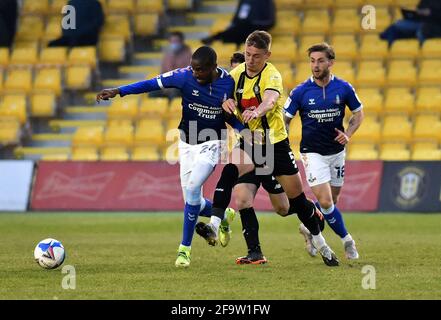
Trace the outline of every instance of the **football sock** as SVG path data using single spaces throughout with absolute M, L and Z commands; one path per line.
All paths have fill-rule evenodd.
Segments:
M 244 236 L 247 245 L 248 251 L 261 252 L 258 232 L 259 230 L 259 224 L 253 207 L 240 210 L 240 214 L 242 225 L 242 232 Z
M 211 216 L 210 220 L 210 224 L 211 224 L 215 233 L 218 234 L 218 230 L 222 220 L 219 217 L 215 216 Z
M 289 199 L 290 206 L 289 210 L 289 214 L 297 213 L 298 218 L 311 233 L 313 235 L 319 235 L 320 231 L 319 225 L 315 217 L 315 207 L 313 203 L 308 200 L 303 192 L 295 198 Z
M 200 204 L 198 205 L 191 205 L 187 203 L 186 202 L 184 209 L 184 214 L 183 235 L 181 244 L 185 246 L 191 246 L 193 235 L 194 235 L 195 227 L 200 209 Z
M 323 208 L 321 208 L 319 203 L 317 201 L 316 206 L 319 208 L 323 214 L 328 224 L 335 233 L 341 237 L 339 238 L 343 238 L 348 235 L 348 233 L 345 227 L 344 221 L 341 213 L 338 208 L 334 205 L 327 209 Z
M 222 219 L 225 211 L 229 204 L 231 199 L 232 190 L 238 178 L 239 174 L 237 166 L 233 164 L 227 164 L 222 171 L 221 177 L 217 183 L 213 199 L 213 213 L 217 216 Z
M 207 217 L 211 217 L 212 205 L 211 201 L 205 198 L 202 198 L 201 201 L 201 208 L 199 214 L 199 216 Z
M 312 235 L 313 241 L 313 243 L 317 248 L 318 249 L 322 248 L 325 244 L 326 246 L 326 242 L 325 240 L 321 233 L 317 234 L 319 235 Z
M 352 236 L 348 233 L 344 238 L 341 238 L 343 244 L 346 242 L 350 241 L 354 241 L 353 240 Z

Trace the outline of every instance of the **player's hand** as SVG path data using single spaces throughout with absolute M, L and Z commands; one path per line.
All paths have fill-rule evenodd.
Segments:
M 244 123 L 248 123 L 250 121 L 258 118 L 259 116 L 259 115 L 255 108 L 248 108 L 250 109 L 246 109 L 242 114 L 242 116 Z
M 99 104 L 100 100 L 110 100 L 108 99 L 113 98 L 120 93 L 118 88 L 113 88 L 111 89 L 104 89 L 99 93 L 98 93 L 96 97 L 96 100 Z
M 233 114 L 236 108 L 237 104 L 237 102 L 233 99 L 227 99 L 227 100 L 223 102 L 222 107 L 226 113 L 227 112 L 229 114 Z
M 349 137 L 342 131 L 336 128 L 335 129 L 336 133 L 337 131 L 337 136 L 334 140 L 338 142 L 342 145 L 346 145 L 349 141 Z

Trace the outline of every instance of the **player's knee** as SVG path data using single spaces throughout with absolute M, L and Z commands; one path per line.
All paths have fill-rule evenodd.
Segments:
M 186 202 L 191 205 L 197 205 L 201 203 L 202 194 L 201 190 L 201 186 L 190 185 L 186 188 L 185 193 Z
M 328 209 L 332 207 L 334 204 L 332 200 L 330 199 L 322 199 L 320 200 L 319 201 L 320 207 L 324 209 Z
M 235 201 L 236 205 L 238 209 L 239 210 L 240 210 L 252 207 L 253 205 L 253 201 L 252 199 L 237 197 L 236 196 Z
M 290 199 L 289 200 L 290 207 L 289 208 L 289 214 L 293 214 L 294 213 L 298 214 L 299 217 L 303 217 L 308 218 L 314 214 L 315 212 L 315 207 L 313 203 L 307 199 L 304 193 L 301 193 L 298 197 Z
M 289 204 L 279 204 L 275 206 L 274 205 L 274 209 L 277 214 L 283 217 L 285 217 L 289 215 Z
M 336 205 L 340 197 L 340 195 L 333 195 L 333 204 Z

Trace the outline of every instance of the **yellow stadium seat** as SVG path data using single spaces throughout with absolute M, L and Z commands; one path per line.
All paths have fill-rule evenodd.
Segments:
M 167 6 L 169 10 L 189 10 L 192 8 L 193 4 L 193 0 L 168 0 L 167 2 Z
M 75 65 L 86 65 L 92 67 L 93 69 L 96 67 L 97 61 L 97 56 L 96 49 L 97 48 L 93 47 L 88 46 L 90 47 L 75 47 L 70 50 L 68 57 L 68 63 L 70 66 Z
M 362 37 L 359 53 L 360 57 L 363 61 L 368 60 L 375 60 L 382 59 L 388 56 L 388 45 L 387 41 L 380 40 L 377 34 L 371 35 L 373 34 L 367 34 Z
M 109 119 L 107 122 L 107 128 L 114 127 L 124 127 L 131 126 L 133 125 L 133 121 L 129 119 Z
M 363 105 L 363 110 L 366 116 L 372 115 L 374 116 L 383 113 L 383 106 L 384 98 L 379 89 L 377 88 L 362 88 L 356 90 L 356 93 Z
M 104 126 L 87 126 L 83 127 L 78 127 L 72 138 L 72 145 L 75 147 L 89 147 L 98 148 L 103 145 L 104 137 Z
M 108 109 L 107 115 L 109 119 L 127 119 L 134 120 L 138 115 L 138 108 L 139 96 L 130 96 L 126 98 L 114 100 Z
M 44 30 L 44 33 L 42 39 L 45 43 L 47 43 L 52 40 L 58 39 L 62 36 L 61 17 L 57 16 L 52 16 L 48 21 Z
M 163 117 L 168 113 L 168 106 L 169 102 L 168 98 L 149 98 L 148 96 L 144 96 L 141 100 L 139 111 L 139 116 L 141 117 L 146 116 L 150 117 L 154 116 Z
M 334 2 L 334 6 L 337 8 L 356 8 L 362 4 L 364 0 L 335 0 Z
M 357 87 L 382 87 L 385 83 L 385 74 L 386 72 L 382 62 L 380 61 L 362 61 L 359 65 L 359 69 L 356 78 L 356 83 Z
M 52 93 L 39 93 L 31 95 L 31 108 L 30 112 L 32 117 L 53 117 L 56 112 L 56 96 Z
M 101 151 L 100 160 L 105 161 L 128 161 L 129 159 L 129 154 L 126 149 L 127 148 L 121 147 L 106 147 Z
M 354 36 L 352 35 L 336 35 L 331 38 L 330 43 L 334 49 L 336 56 L 336 60 L 351 60 L 355 59 L 358 55 L 358 46 Z
M 67 57 L 67 48 L 65 47 L 46 47 L 48 48 L 43 48 L 40 53 L 38 64 L 44 66 L 49 65 L 62 66 L 66 63 Z
M 19 121 L 19 123 L 23 125 L 27 122 L 26 95 L 5 95 L 0 104 L 0 118 L 7 118 L 14 119 L 14 121 Z
M 275 63 L 279 62 L 277 61 L 282 61 L 293 62 L 295 61 L 297 57 L 297 53 L 298 49 L 296 44 L 292 39 L 291 41 L 279 42 L 274 42 L 271 47 L 271 50 L 272 54 L 270 60 Z
M 389 56 L 394 59 L 399 59 L 408 58 L 412 59 L 416 58 L 419 54 L 419 44 L 418 40 L 414 39 L 399 39 L 401 40 L 394 41 L 390 50 Z
M 411 140 L 412 136 L 412 124 L 409 120 L 407 116 L 390 115 L 392 116 L 386 116 L 384 120 L 382 132 L 382 141 L 394 142 L 396 141 L 403 142 L 407 142 Z
M 297 145 L 299 145 L 302 137 L 302 126 L 300 117 L 298 114 L 294 116 L 290 122 L 289 129 L 289 139 L 290 143 Z
M 300 8 L 301 5 L 303 5 L 304 0 L 275 0 L 276 8 L 279 10 L 291 9 L 295 9 Z
M 300 19 L 298 15 L 293 11 L 285 11 L 277 10 L 276 15 L 276 22 L 275 26 L 271 29 L 271 33 L 274 37 L 282 35 L 288 35 L 292 36 L 297 33 L 300 28 Z
M 333 4 L 333 0 L 307 0 L 303 2 L 302 6 L 306 9 L 312 9 L 321 8 L 319 9 L 331 7 Z
M 139 120 L 137 128 L 135 135 L 135 145 L 161 145 L 165 143 L 165 134 L 163 126 L 161 121 L 145 119 L 146 120 Z
M 327 34 L 330 28 L 330 24 L 329 13 L 325 10 L 319 10 L 313 9 L 315 10 L 309 10 L 305 11 L 305 14 L 301 29 L 302 34 Z
M 152 0 L 137 0 L 136 5 L 136 12 L 140 12 L 159 13 L 163 13 L 164 11 L 164 5 L 162 1 Z
M 120 63 L 125 61 L 126 55 L 125 41 L 124 38 L 102 39 L 99 43 L 99 57 L 102 62 Z
M 441 141 L 441 121 L 438 115 L 417 115 L 413 132 L 413 138 L 415 141 L 424 140 L 437 140 Z
M 7 74 L 7 78 L 4 84 L 4 91 L 10 93 L 30 93 L 32 86 L 32 75 L 30 70 L 18 69 L 16 70 L 9 70 Z
M 349 33 L 358 32 L 360 29 L 360 16 L 359 12 L 355 9 L 348 9 L 337 9 L 334 14 L 333 22 L 331 26 L 331 30 L 333 34 L 344 33 Z
M 0 94 L 2 93 L 3 87 L 3 70 L 0 69 Z
M 14 120 L 12 121 L 8 117 L 4 118 L 0 115 L 0 146 L 19 144 L 21 132 L 20 128 L 20 124 L 19 122 Z
M 441 85 L 441 77 L 438 71 L 434 71 L 437 70 L 441 70 L 441 59 L 433 59 L 431 60 L 422 60 L 420 67 L 420 71 L 418 77 L 418 82 L 420 86 L 423 85 Z
M 340 78 L 352 84 L 355 82 L 355 74 L 353 66 L 351 62 L 347 61 L 341 61 L 337 60 L 332 67 L 331 72 L 339 78 Z
M 71 156 L 71 160 L 76 161 L 97 161 L 99 157 L 98 152 L 96 148 L 88 147 L 82 147 L 78 148 L 73 148 Z
M 441 91 L 439 87 L 423 87 L 418 90 L 416 104 L 416 111 L 425 111 L 434 113 L 435 112 L 441 112 Z
M 369 1 L 367 1 L 366 4 L 373 5 L 375 8 L 376 23 L 375 27 L 377 27 L 373 30 L 371 29 L 366 31 L 369 33 L 376 32 L 374 31 L 380 32 L 384 30 L 392 23 L 392 19 L 388 7 L 376 5 L 372 3 Z
M 212 43 L 211 47 L 215 50 L 217 54 L 218 60 L 224 60 L 229 61 L 229 60 L 232 55 L 236 50 L 236 44 L 229 43 L 225 43 L 216 41 Z
M 302 35 L 300 38 L 300 44 L 298 52 L 299 59 L 302 59 L 309 60 L 308 55 L 307 49 L 313 45 L 326 41 L 324 35 Z
M 358 129 L 351 138 L 351 142 L 361 142 L 365 143 L 368 142 L 372 142 L 376 143 L 380 141 L 381 137 L 381 126 L 379 121 L 377 121 L 375 117 L 366 116 Z
M 20 40 L 34 40 L 39 39 L 43 36 L 44 32 L 44 20 L 37 16 L 24 16 L 20 19 L 20 23 L 18 24 L 18 28 L 17 32 L 15 36 L 15 41 Z M 33 2 L 38 2 L 37 0 Z
M 298 84 L 302 83 L 308 79 L 312 76 L 311 67 L 309 62 L 302 62 L 296 64 L 296 69 L 295 82 Z
M 49 1 L 47 0 L 41 0 L 37 1 L 33 0 L 24 0 L 22 8 L 22 14 L 26 15 L 28 14 L 32 14 L 43 15 L 48 13 L 49 11 Z
M 52 15 L 58 15 L 60 14 L 63 7 L 64 6 L 66 5 L 68 1 L 66 0 L 53 0 L 50 2 L 49 13 Z
M 278 67 L 279 70 L 281 74 L 283 81 L 283 85 L 287 92 L 290 92 L 297 84 L 295 81 L 295 79 L 293 71 L 291 67 L 280 68 Z
M 158 33 L 159 23 L 159 15 L 156 13 L 140 13 L 135 15 L 134 20 L 134 31 L 135 35 L 140 36 L 148 36 L 155 35 Z
M 386 161 L 406 161 L 410 160 L 410 151 L 407 147 L 405 143 L 383 143 L 381 146 L 380 155 L 380 159 Z
M 117 146 L 128 147 L 132 145 L 134 136 L 133 133 L 133 125 L 124 125 L 122 126 L 112 126 L 108 127 L 104 135 L 104 141 L 106 146 Z
M 387 84 L 390 86 L 415 86 L 417 77 L 417 72 L 412 60 L 394 60 L 390 61 L 389 68 L 387 76 Z
M 48 161 L 68 161 L 70 158 L 70 151 L 69 153 L 47 154 L 42 155 L 41 160 Z
M 377 160 L 379 155 L 377 148 L 376 150 L 376 145 L 372 143 L 354 143 L 351 141 L 348 147 L 347 159 L 350 160 Z
M 131 160 L 136 161 L 156 161 L 160 160 L 158 149 L 155 147 L 148 147 L 144 146 L 142 147 L 137 147 L 133 148 L 131 156 Z
M 92 78 L 92 74 L 91 70 L 89 66 L 71 66 L 67 68 L 65 74 L 65 81 L 67 89 L 76 90 L 83 90 L 91 88 Z
M 181 117 L 182 113 L 182 99 L 180 98 L 174 98 L 170 103 L 170 104 L 167 115 L 168 118 Z
M 120 15 L 112 15 L 106 16 L 105 23 L 100 33 L 100 39 L 107 38 L 119 38 L 123 37 L 126 41 L 130 41 L 131 35 L 130 20 L 128 15 L 118 14 Z
M 417 142 L 412 145 L 412 151 L 411 160 L 416 161 L 437 161 L 441 160 L 441 150 L 439 147 L 438 143 L 434 142 Z
M 0 67 L 6 67 L 9 63 L 9 50 L 8 48 L 4 48 L 0 47 Z
M 29 48 L 24 47 L 20 48 L 15 48 L 12 53 L 10 59 L 9 64 L 12 65 L 20 65 L 31 66 L 37 62 L 37 49 L 35 48 Z
M 61 73 L 60 69 L 56 68 L 45 68 L 39 70 L 36 75 L 34 82 L 34 91 L 41 92 L 52 92 L 59 96 L 60 96 L 62 91 L 61 80 Z
M 135 1 L 133 0 L 108 0 L 107 3 L 107 13 L 129 14 L 133 13 L 135 9 Z
M 440 59 L 441 57 L 441 39 L 428 39 L 424 41 L 421 52 L 422 57 L 426 59 Z
M 410 114 L 414 112 L 415 108 L 414 95 L 410 92 L 408 88 L 391 88 L 387 90 L 386 95 L 384 106 L 384 111 L 387 113 L 393 113 Z

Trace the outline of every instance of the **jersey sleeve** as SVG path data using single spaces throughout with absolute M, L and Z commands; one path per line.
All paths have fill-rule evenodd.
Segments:
M 346 104 L 352 112 L 356 112 L 362 109 L 363 108 L 362 104 L 357 95 L 355 92 L 355 90 L 350 83 L 347 83 L 347 92 L 345 104 L 346 102 Z
M 268 73 L 265 78 L 261 79 L 264 80 L 263 85 L 263 90 L 273 90 L 279 92 L 281 95 L 283 92 L 283 84 L 281 75 L 275 68 L 271 68 L 268 72 Z
M 159 75 L 156 77 L 151 79 L 138 82 L 124 86 L 119 87 L 121 97 L 131 94 L 137 94 L 150 92 L 160 90 L 166 88 L 176 88 L 181 89 L 185 82 L 185 78 L 189 69 L 185 68 L 186 69 L 178 69 Z
M 294 89 L 293 89 L 290 94 L 285 103 L 284 108 L 284 113 L 287 117 L 292 118 L 294 117 L 296 113 L 301 107 L 300 88 L 298 87 Z

